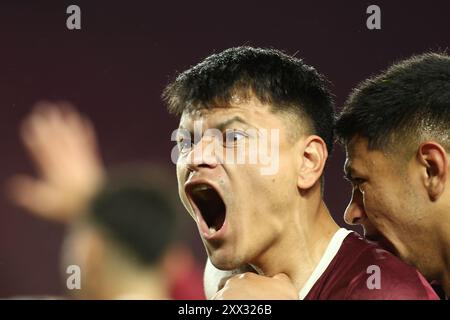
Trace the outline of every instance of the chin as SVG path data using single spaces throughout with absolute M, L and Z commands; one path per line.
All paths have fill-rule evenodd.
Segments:
M 209 253 L 209 257 L 213 265 L 217 268 L 221 270 L 233 270 L 238 268 L 244 264 L 245 263 L 236 259 L 236 255 L 232 253 L 228 254 L 222 250 L 217 250 L 214 252 Z
M 365 237 L 369 240 L 373 242 L 376 242 L 379 246 L 388 251 L 396 256 L 399 256 L 399 254 L 395 247 L 393 245 L 388 239 L 383 236 L 379 234 L 375 234 L 371 235 L 372 234 L 366 234 Z

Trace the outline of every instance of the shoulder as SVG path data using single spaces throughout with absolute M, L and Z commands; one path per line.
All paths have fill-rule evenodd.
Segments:
M 415 268 L 407 264 L 387 251 L 375 244 L 364 239 L 355 233 L 350 233 L 343 244 L 343 258 L 352 262 L 348 265 L 349 282 L 345 294 L 345 299 L 426 299 L 439 299 L 428 282 L 424 278 Z

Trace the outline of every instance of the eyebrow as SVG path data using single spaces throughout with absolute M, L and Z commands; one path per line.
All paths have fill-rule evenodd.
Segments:
M 231 118 L 221 122 L 215 126 L 215 128 L 221 131 L 222 131 L 228 127 L 233 123 L 236 122 L 241 123 L 250 127 L 251 127 L 255 128 L 251 125 L 241 117 L 239 116 L 235 116 Z M 179 129 L 187 130 L 190 131 L 189 129 L 181 125 L 180 124 Z
M 344 167 L 344 176 L 347 180 L 352 181 L 353 179 L 353 178 L 352 174 L 353 170 L 351 166 L 348 161 L 346 161 Z
M 242 117 L 238 116 L 235 116 L 231 118 L 220 123 L 215 126 L 218 130 L 222 131 L 231 125 L 232 123 L 236 122 L 241 123 L 248 126 L 252 127 L 249 123 L 245 121 Z

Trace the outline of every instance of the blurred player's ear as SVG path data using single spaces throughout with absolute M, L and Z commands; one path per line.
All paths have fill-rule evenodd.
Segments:
M 328 155 L 327 147 L 324 141 L 319 137 L 315 135 L 311 135 L 306 138 L 303 142 L 303 146 L 300 151 L 301 153 L 301 158 L 299 163 L 298 180 L 298 187 L 304 190 L 309 189 L 315 185 L 318 181 L 320 184 L 320 178 L 323 172 L 324 168 Z
M 427 141 L 420 145 L 417 152 L 417 158 L 422 167 L 422 181 L 423 185 L 426 189 L 430 199 L 433 201 L 437 200 L 442 194 L 444 190 L 448 175 L 448 157 L 444 148 L 439 144 L 433 141 Z
M 202 281 L 202 270 L 197 261 L 190 247 L 180 242 L 175 242 L 166 248 L 159 262 L 158 266 L 165 279 L 170 292 L 171 298 L 178 300 L 204 299 L 204 293 L 201 285 Z
M 162 257 L 160 265 L 162 269 L 169 279 L 170 281 L 177 279 L 179 275 L 183 274 L 185 270 L 193 268 L 195 264 L 195 260 L 189 248 L 181 244 L 170 244 L 164 252 Z

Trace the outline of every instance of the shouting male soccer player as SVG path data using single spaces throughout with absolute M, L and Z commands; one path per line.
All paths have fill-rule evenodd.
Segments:
M 196 222 L 208 255 L 216 268 L 229 270 L 249 264 L 260 274 L 248 273 L 230 279 L 216 295 L 217 299 L 257 298 L 264 293 L 267 298 L 294 299 L 432 299 L 437 297 L 428 284 L 416 270 L 375 245 L 367 242 L 354 233 L 338 227 L 332 218 L 322 198 L 322 173 L 333 143 L 333 103 L 324 79 L 311 67 L 278 51 L 245 47 L 238 47 L 215 54 L 180 75 L 165 90 L 164 97 L 168 104 L 169 111 L 181 116 L 178 138 L 179 154 L 177 169 L 180 197 L 186 208 Z M 379 281 L 371 282 L 371 273 L 378 272 Z M 270 293 L 261 291 L 268 283 L 273 287 Z

